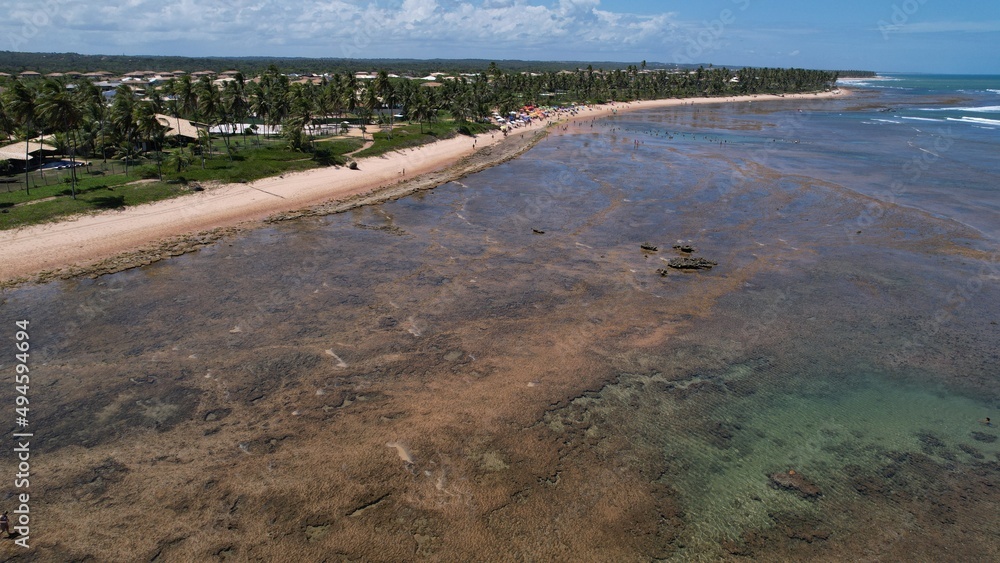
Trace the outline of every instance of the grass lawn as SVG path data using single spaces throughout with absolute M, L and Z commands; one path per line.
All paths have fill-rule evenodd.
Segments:
M 121 173 L 115 174 L 89 173 L 83 168 L 77 170 L 77 200 L 72 199 L 68 173 L 64 172 L 63 181 L 55 180 L 50 176 L 51 185 L 33 187 L 28 195 L 23 189 L 7 192 L 0 191 L 0 229 L 8 229 L 45 222 L 76 213 L 121 208 L 178 196 L 192 192 L 188 184 L 194 182 L 247 182 L 280 174 L 345 163 L 344 154 L 358 149 L 364 144 L 360 139 L 348 138 L 315 141 L 315 150 L 311 153 L 294 151 L 286 148 L 284 142 L 266 142 L 260 147 L 244 146 L 229 159 L 220 143 L 212 145 L 221 151 L 205 159 L 203 169 L 201 157 L 197 155 L 191 157 L 190 165 L 179 171 L 166 165 L 162 166 L 163 181 L 157 181 L 157 167 L 154 161 L 130 168 L 128 175 Z M 152 181 L 139 182 L 143 177 Z
M 287 172 L 311 169 L 317 166 L 311 155 L 282 148 L 265 146 L 261 148 L 253 148 L 245 149 L 233 155 L 233 161 L 226 155 L 217 153 L 203 160 L 197 155 L 192 157 L 191 164 L 180 171 L 163 166 L 163 177 L 165 181 L 196 182 L 219 181 L 227 183 L 246 183 L 254 180 Z M 145 172 L 148 176 L 150 166 L 147 165 Z M 154 164 L 151 171 L 155 171 Z
M 69 183 L 54 179 L 50 185 L 34 185 L 28 194 L 23 188 L 23 183 L 17 187 L 21 188 L 8 192 L 0 191 L 0 208 L 6 208 L 16 204 L 52 197 L 71 195 L 71 187 Z M 99 172 L 89 173 L 83 168 L 77 170 L 77 193 L 79 194 L 96 189 L 102 189 L 119 185 L 136 180 L 135 176 L 129 177 L 123 174 L 105 175 Z M 68 178 L 70 174 L 66 173 L 63 177 Z
M 158 182 L 137 182 L 134 177 L 128 178 L 123 175 L 107 178 L 105 184 L 97 184 L 78 190 L 77 200 L 71 199 L 68 185 L 62 189 L 66 192 L 47 199 L 41 193 L 34 203 L 11 207 L 5 196 L 14 194 L 0 194 L 0 229 L 6 229 L 46 222 L 58 217 L 83 212 L 107 209 L 116 209 L 177 196 L 191 190 L 181 185 L 174 185 Z M 44 190 L 32 190 L 32 196 Z M 126 181 L 135 183 L 126 184 Z
M 355 158 L 361 158 L 381 155 L 389 152 L 418 146 L 439 140 L 450 138 L 458 134 L 474 135 L 486 132 L 494 128 L 485 124 L 467 123 L 459 125 L 452 121 L 438 121 L 428 124 L 411 124 L 393 128 L 392 138 L 389 138 L 388 133 L 379 131 L 373 134 L 374 144 L 370 147 L 355 154 Z
M 317 147 L 329 149 L 332 153 L 342 155 L 356 150 L 362 147 L 364 143 L 362 140 L 355 138 L 334 138 L 330 139 L 320 140 L 316 141 Z
M 206 182 L 244 183 L 271 176 L 325 166 L 346 164 L 348 158 L 343 155 L 360 149 L 365 143 L 360 139 L 339 137 L 315 140 L 310 153 L 290 150 L 284 141 L 277 139 L 265 139 L 233 137 L 231 141 L 237 149 L 230 159 L 221 140 L 212 139 L 213 154 L 204 158 L 189 152 L 190 164 L 179 170 L 164 163 L 158 168 L 155 162 L 149 160 L 133 165 L 128 174 L 114 172 L 115 166 L 121 171 L 121 163 L 116 164 L 111 172 L 77 169 L 77 199 L 72 199 L 68 171 L 47 173 L 45 179 L 52 184 L 32 187 L 30 194 L 21 189 L 4 193 L 0 186 L 0 229 L 7 229 L 45 222 L 76 213 L 122 208 L 190 193 L 189 183 Z M 409 124 L 395 127 L 391 139 L 386 132 L 375 132 L 373 146 L 355 154 L 356 158 L 375 156 L 452 137 L 458 134 L 473 135 L 490 131 L 493 126 L 468 122 L 459 124 L 449 119 L 427 124 Z

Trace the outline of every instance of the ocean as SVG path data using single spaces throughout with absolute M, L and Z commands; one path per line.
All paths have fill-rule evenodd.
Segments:
M 277 559 L 452 560 L 994 560 L 1000 558 L 998 327 L 1000 316 L 1000 77 L 888 75 L 843 83 L 853 94 L 832 100 L 760 101 L 642 110 L 561 126 L 521 158 L 428 191 L 377 206 L 259 228 L 182 257 L 114 275 L 25 287 L 4 292 L 0 326 L 31 320 L 32 509 L 39 557 L 115 560 Z M 17 473 L 10 444 L 0 451 L 0 474 Z M 709 269 L 674 269 L 682 258 L 704 258 Z M 0 404 L 15 405 L 13 383 L 0 389 Z

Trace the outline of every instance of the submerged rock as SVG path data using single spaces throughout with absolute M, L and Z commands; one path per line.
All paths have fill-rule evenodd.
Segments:
M 710 442 L 716 447 L 720 449 L 729 449 L 732 445 L 732 441 L 738 431 L 742 429 L 741 425 L 719 421 L 710 425 L 707 430 Z
M 769 476 L 772 484 L 776 488 L 787 490 L 795 492 L 803 498 L 813 500 L 822 495 L 821 490 L 814 484 L 807 480 L 800 474 L 792 469 L 786 472 L 773 473 Z
M 690 245 L 684 245 L 678 244 L 673 246 L 673 248 L 681 252 L 690 254 L 694 252 L 695 248 Z
M 673 258 L 668 261 L 668 266 L 672 268 L 684 270 L 695 270 L 710 269 L 715 266 L 718 265 L 717 262 L 711 261 L 704 258 L 698 258 L 683 257 L 679 258 Z
M 997 436 L 978 431 L 974 431 L 970 434 L 974 440 L 986 443 L 993 443 L 999 440 Z
M 645 251 L 656 252 L 658 251 L 658 247 L 655 246 L 650 243 L 646 242 L 640 245 L 641 249 Z

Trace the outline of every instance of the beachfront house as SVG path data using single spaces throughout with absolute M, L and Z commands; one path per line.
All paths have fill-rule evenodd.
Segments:
M 35 170 L 44 164 L 46 158 L 58 154 L 58 149 L 38 139 L 33 139 L 27 143 L 27 161 L 26 157 L 26 142 L 19 141 L 0 146 L 0 161 L 9 161 L 9 173 L 23 172 L 26 168 Z
M 204 124 L 164 114 L 156 114 L 155 117 L 160 124 L 167 128 L 164 136 L 178 138 L 178 140 L 187 141 L 197 141 L 199 137 L 199 131 L 208 131 L 208 126 Z

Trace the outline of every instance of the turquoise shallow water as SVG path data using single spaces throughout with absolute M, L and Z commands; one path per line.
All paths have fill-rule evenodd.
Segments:
M 345 214 L 265 228 L 161 264 L 112 276 L 6 292 L 0 322 L 29 316 L 37 328 L 38 420 L 49 432 L 41 447 L 50 460 L 73 459 L 82 452 L 122 459 L 132 473 L 87 508 L 125 498 L 129 483 L 156 491 L 157 475 L 144 441 L 173 434 L 194 451 L 224 451 L 202 421 L 225 420 L 219 435 L 232 431 L 239 463 L 250 464 L 331 427 L 343 446 L 371 441 L 382 454 L 387 441 L 374 428 L 428 425 L 421 436 L 455 435 L 454 445 L 415 436 L 408 445 L 418 463 L 388 476 L 375 470 L 381 462 L 317 464 L 329 482 L 349 473 L 352 487 L 374 491 L 395 484 L 384 519 L 345 533 L 360 502 L 335 521 L 326 548 L 431 521 L 443 551 L 424 555 L 447 559 L 472 542 L 455 530 L 486 528 L 524 559 L 607 555 L 586 542 L 599 531 L 625 560 L 832 559 L 906 560 L 1000 556 L 997 479 L 1000 432 L 978 421 L 1000 416 L 997 357 L 1000 310 L 996 133 L 962 123 L 944 131 L 878 121 L 888 108 L 979 107 L 992 91 L 924 90 L 868 89 L 844 100 L 714 106 L 628 114 L 559 131 L 520 159 L 413 197 Z M 718 266 L 698 273 L 669 270 L 674 244 L 689 244 Z M 509 506 L 485 514 L 492 481 L 518 484 Z M 811 498 L 776 484 L 771 476 L 793 470 L 822 493 Z M 93 486 L 52 471 L 51 494 Z M 460 473 L 462 459 L 489 460 L 487 476 Z M 464 492 L 462 510 L 443 511 L 453 481 Z M 434 422 L 472 404 L 478 409 L 454 427 Z M 262 510 L 273 501 L 267 490 L 247 493 L 242 501 Z M 283 430 L 299 415 L 323 420 L 307 430 Z M 918 175 L 908 165 L 947 141 Z M 634 513 L 609 509 L 622 493 L 636 508 Z M 503 395 L 476 404 L 482 393 L 517 388 Z M 325 482 L 306 472 L 283 481 Z M 527 521 L 510 507 L 537 507 Z M 194 516 L 211 523 L 218 515 L 208 508 Z M 317 525 L 312 515 L 288 529 Z M 341 403 L 311 405 L 340 393 Z M 489 442 L 488 455 L 469 443 Z M 427 393 L 418 407 L 405 401 Z
M 796 393 L 760 393 L 749 398 L 729 400 L 713 412 L 717 431 L 709 443 L 684 431 L 665 431 L 667 457 L 684 459 L 689 468 L 674 484 L 688 500 L 692 548 L 708 550 L 722 538 L 738 539 L 745 530 L 773 525 L 770 515 L 778 511 L 791 511 L 836 521 L 830 511 L 857 501 L 851 466 L 864 470 L 883 466 L 891 456 L 924 454 L 941 464 L 973 463 L 984 460 L 996 461 L 1000 452 L 998 441 L 986 442 L 998 435 L 997 429 L 974 422 L 994 409 L 984 402 L 886 379 L 884 374 L 868 374 L 865 383 L 855 387 L 819 383 L 812 394 L 804 389 Z M 799 472 L 823 491 L 822 502 L 803 499 L 773 486 L 767 475 L 791 469 Z M 738 368 L 720 376 L 723 381 L 754 376 Z M 823 373 L 808 374 L 821 379 Z

